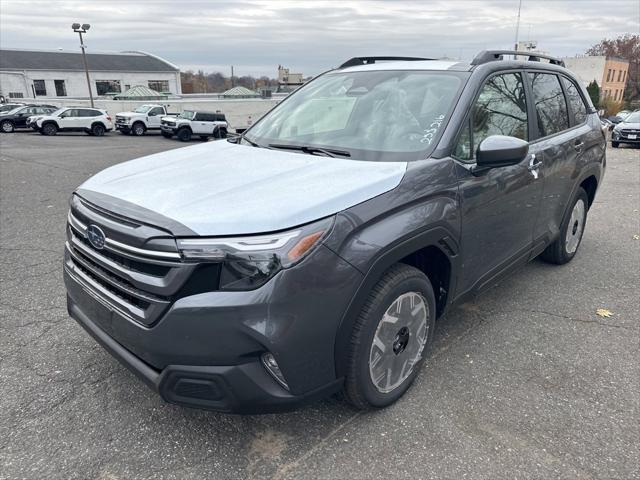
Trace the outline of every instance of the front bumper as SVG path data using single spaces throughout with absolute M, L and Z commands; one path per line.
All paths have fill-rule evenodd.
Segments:
M 70 297 L 68 297 L 68 312 L 97 342 L 167 402 L 190 407 L 245 414 L 287 411 L 308 402 L 325 397 L 340 389 L 342 382 L 337 380 L 323 387 L 301 395 L 292 395 L 275 382 L 259 362 L 248 362 L 240 365 L 222 366 L 197 366 L 169 365 L 161 370 L 155 369 L 126 349 L 96 325 Z
M 262 413 L 289 410 L 303 403 L 327 396 L 341 388 L 342 379 L 336 378 L 334 356 L 335 337 L 341 317 L 361 279 L 361 274 L 322 245 L 299 265 L 280 273 L 257 290 L 240 292 L 217 291 L 179 298 L 158 321 L 148 326 L 132 320 L 110 305 L 88 278 L 74 268 L 66 252 L 64 272 L 69 314 L 114 356 L 169 402 L 194 407 L 237 413 Z M 260 355 L 267 351 L 273 353 L 290 388 L 286 390 L 276 382 L 261 364 Z M 312 272 L 304 265 L 312 265 Z
M 177 127 L 173 126 L 161 125 L 161 127 L 160 128 L 162 133 L 170 134 L 173 135 L 176 133 L 177 129 Z
M 612 142 L 631 144 L 640 144 L 640 134 L 631 135 L 631 139 L 629 135 L 625 135 L 621 133 L 614 131 L 611 138 Z

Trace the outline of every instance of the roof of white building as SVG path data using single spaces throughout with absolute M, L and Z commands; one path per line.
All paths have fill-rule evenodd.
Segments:
M 2 48 L 0 52 L 0 70 L 45 70 L 68 71 L 83 71 L 84 67 L 81 52 L 10 49 Z M 180 70 L 174 65 L 157 56 L 140 52 L 126 52 L 122 53 L 87 53 L 87 61 L 90 71 L 145 72 L 175 72 Z

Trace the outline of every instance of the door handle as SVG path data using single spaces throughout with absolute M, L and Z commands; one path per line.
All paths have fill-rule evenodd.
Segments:
M 574 148 L 578 151 L 580 151 L 582 148 L 584 144 L 584 142 L 580 141 L 576 141 L 576 143 L 574 143 Z
M 532 153 L 531 158 L 528 167 L 528 171 L 532 171 L 536 170 L 540 167 L 541 167 L 543 162 L 541 161 L 536 161 L 536 155 Z

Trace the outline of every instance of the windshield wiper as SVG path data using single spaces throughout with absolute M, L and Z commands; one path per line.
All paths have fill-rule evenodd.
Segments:
M 300 145 L 274 144 L 269 144 L 269 147 L 279 149 L 297 150 L 307 154 L 314 154 L 319 153 L 329 157 L 335 158 L 336 156 L 349 157 L 351 156 L 349 152 L 341 150 L 331 149 L 319 147 Z

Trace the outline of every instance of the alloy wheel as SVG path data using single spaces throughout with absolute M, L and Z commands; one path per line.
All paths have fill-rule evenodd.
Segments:
M 574 206 L 567 229 L 565 239 L 565 246 L 567 253 L 572 254 L 577 250 L 583 232 L 585 220 L 585 204 L 583 200 L 579 199 Z
M 388 393 L 399 387 L 411 374 L 415 365 L 420 361 L 428 335 L 429 308 L 427 302 L 419 292 L 408 292 L 401 295 L 394 300 L 383 315 L 377 327 L 370 350 L 369 361 L 369 371 L 371 380 L 376 389 L 382 393 Z

